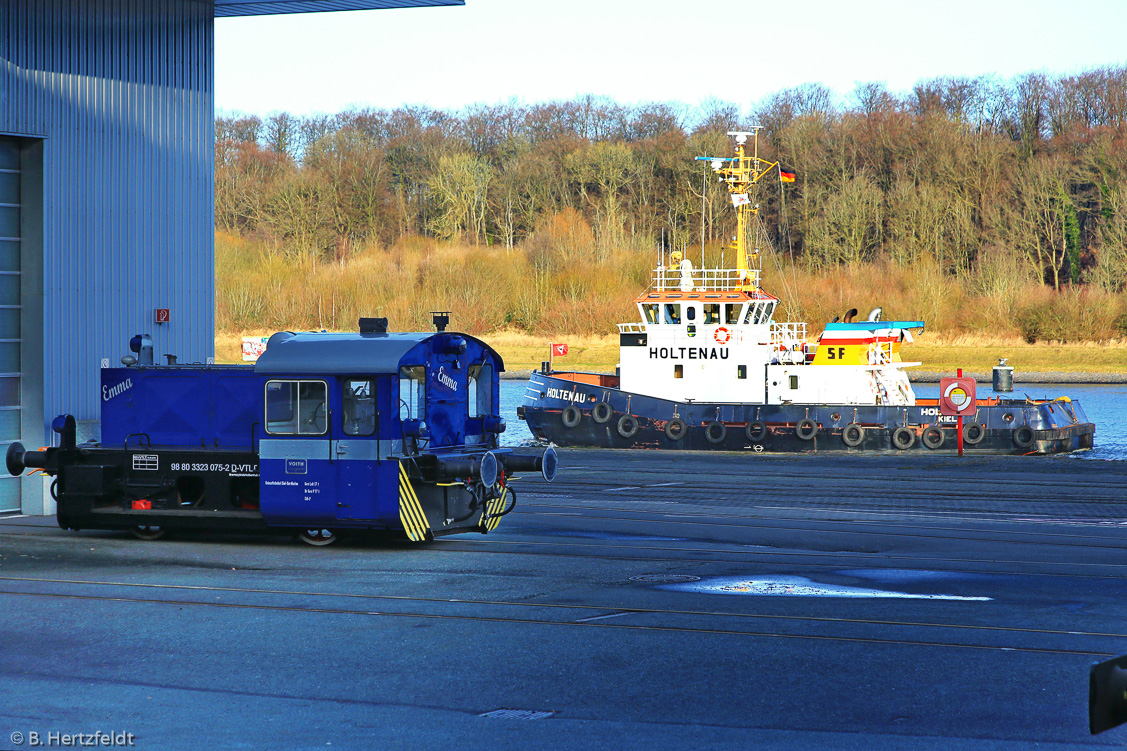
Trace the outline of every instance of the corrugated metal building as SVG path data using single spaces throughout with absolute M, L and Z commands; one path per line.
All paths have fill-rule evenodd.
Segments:
M 0 5 L 0 448 L 16 439 L 33 448 L 51 442 L 50 420 L 65 411 L 82 421 L 99 419 L 99 367 L 119 362 L 133 333 L 151 333 L 156 354 L 176 353 L 182 362 L 206 362 L 214 355 L 214 17 L 463 4 L 461 0 L 5 0 Z M 53 513 L 41 480 L 0 477 L 0 512 Z M 156 324 L 157 309 L 169 310 L 169 322 Z

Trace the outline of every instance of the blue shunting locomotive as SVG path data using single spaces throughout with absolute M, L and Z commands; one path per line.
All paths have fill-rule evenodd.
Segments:
M 537 456 L 518 455 L 497 445 L 506 424 L 499 414 L 499 374 L 505 368 L 499 353 L 475 337 L 444 331 L 448 316 L 435 314 L 436 333 L 387 333 L 385 319 L 361 319 L 360 333 L 276 333 L 255 365 L 155 365 L 149 337 L 134 337 L 131 346 L 138 355 L 121 358 L 126 367 L 102 369 L 101 441 L 77 444 L 75 418 L 65 414 L 54 421 L 60 445 L 31 452 L 13 443 L 6 455 L 8 471 L 17 475 L 30 466 L 51 475 L 59 525 L 66 529 L 128 529 L 143 539 L 154 539 L 173 529 L 291 532 L 313 545 L 326 544 L 342 533 L 393 532 L 418 542 L 454 532 L 491 531 L 516 503 L 509 481 L 516 472 L 539 471 L 550 482 L 558 464 L 551 448 Z

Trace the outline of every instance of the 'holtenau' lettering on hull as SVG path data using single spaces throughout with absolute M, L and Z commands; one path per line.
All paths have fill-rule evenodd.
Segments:
M 702 360 L 729 359 L 729 350 L 725 347 L 649 347 L 649 359 L 689 359 Z
M 571 391 L 555 388 L 548 388 L 545 393 L 545 397 L 551 399 L 557 399 L 570 402 L 581 402 L 586 401 L 588 397 L 586 394 L 576 391 Z

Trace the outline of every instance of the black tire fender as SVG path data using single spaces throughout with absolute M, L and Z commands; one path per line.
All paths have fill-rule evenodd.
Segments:
M 985 425 L 977 423 L 969 423 L 964 426 L 962 434 L 964 442 L 969 445 L 977 445 L 983 440 L 986 434 L 986 430 Z
M 768 434 L 767 426 L 761 421 L 756 420 L 747 424 L 745 431 L 745 436 L 749 441 L 758 442 L 762 441 Z
M 818 424 L 813 420 L 809 418 L 804 418 L 798 422 L 795 429 L 797 437 L 802 440 L 812 440 L 819 432 Z
M 639 427 L 638 419 L 634 416 L 629 414 L 624 414 L 618 420 L 616 428 L 619 435 L 623 438 L 630 439 L 637 433 Z
M 675 417 L 666 423 L 665 430 L 665 435 L 669 440 L 674 441 L 681 439 L 687 431 L 687 427 L 685 422 L 679 418 Z
M 721 422 L 715 421 L 708 424 L 705 429 L 705 436 L 709 443 L 714 445 L 722 443 L 725 439 L 727 434 L 727 427 Z
M 596 403 L 592 411 L 592 419 L 599 424 L 605 424 L 609 422 L 613 416 L 614 410 L 608 402 L 601 402 Z
M 856 423 L 849 423 L 842 429 L 842 439 L 846 446 L 853 448 L 859 446 L 864 441 L 865 435 L 865 428 Z
M 915 433 L 910 429 L 906 427 L 898 427 L 892 432 L 891 440 L 893 447 L 898 450 L 906 450 L 911 448 L 915 442 Z
M 574 405 L 569 405 L 561 412 L 561 420 L 565 427 L 570 428 L 574 428 L 580 423 L 581 417 L 581 411 Z
M 928 449 L 936 449 L 943 445 L 945 437 L 942 428 L 936 425 L 931 425 L 924 429 L 921 437 L 921 441 Z
M 1031 447 L 1036 439 L 1033 430 L 1027 425 L 1022 425 L 1014 430 L 1012 438 L 1015 445 L 1019 448 L 1025 449 Z

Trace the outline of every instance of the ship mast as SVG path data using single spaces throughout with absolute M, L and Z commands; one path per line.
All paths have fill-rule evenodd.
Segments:
M 755 291 L 759 286 L 758 252 L 749 254 L 747 244 L 748 229 L 758 212 L 758 203 L 753 204 L 749 194 L 750 188 L 771 170 L 778 167 L 779 162 L 769 163 L 758 157 L 758 133 L 762 126 L 754 125 L 751 131 L 730 131 L 726 134 L 734 137 L 736 142 L 735 150 L 736 156 L 728 158 L 710 157 L 697 157 L 698 160 L 710 161 L 713 170 L 727 187 L 737 215 L 736 241 L 726 247 L 735 250 L 738 281 L 734 288 L 745 291 Z M 751 141 L 749 155 L 749 137 Z

